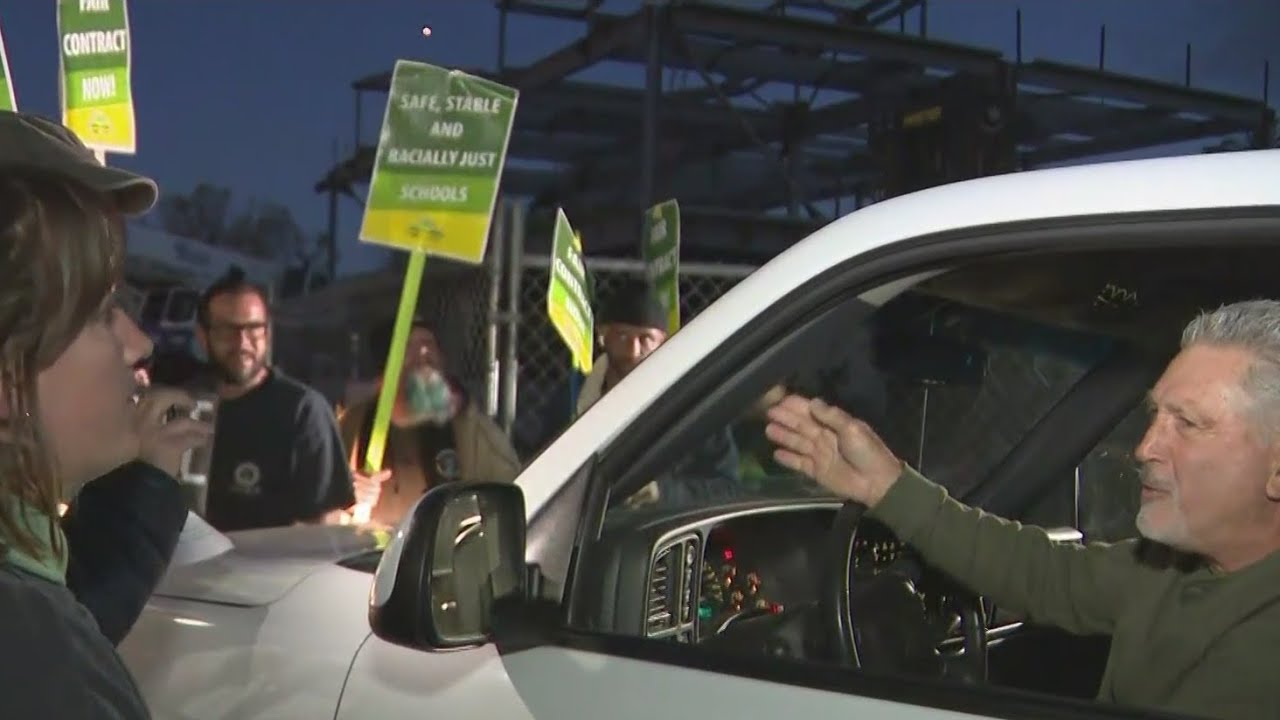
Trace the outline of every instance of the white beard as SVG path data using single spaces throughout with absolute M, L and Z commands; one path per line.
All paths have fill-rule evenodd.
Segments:
M 1135 522 L 1137 530 L 1144 538 L 1184 552 L 1195 552 L 1195 543 L 1180 505 L 1178 491 L 1174 486 L 1166 495 L 1144 503 L 1138 512 Z M 1160 522 L 1151 516 L 1163 511 L 1164 517 Z M 1168 506 L 1163 508 L 1157 507 L 1161 505 Z

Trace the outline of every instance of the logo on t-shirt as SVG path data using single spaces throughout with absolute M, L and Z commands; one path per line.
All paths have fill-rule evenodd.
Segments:
M 254 462 L 243 462 L 236 466 L 233 475 L 233 484 L 231 489 L 234 493 L 247 496 L 258 496 L 261 492 L 260 482 L 261 478 L 261 470 Z
M 438 452 L 435 457 L 435 467 L 437 475 L 441 478 L 452 481 L 457 479 L 459 474 L 459 461 L 456 451 L 452 449 L 445 449 Z

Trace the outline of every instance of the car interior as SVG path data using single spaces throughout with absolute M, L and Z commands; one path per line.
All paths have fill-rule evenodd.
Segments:
M 1077 637 L 1026 622 L 934 571 L 882 526 L 774 463 L 764 432 L 763 408 L 783 390 L 821 396 L 871 423 L 895 452 L 962 501 L 1005 517 L 1051 528 L 1063 543 L 1132 537 L 1139 490 L 1130 453 L 1144 429 L 1141 400 L 1178 347 L 1182 327 L 1199 312 L 1242 299 L 1276 296 L 1280 249 L 1216 242 L 1197 246 L 1008 254 L 923 274 L 887 299 L 866 293 L 829 304 L 754 352 L 749 364 L 729 369 L 723 395 L 701 398 L 656 440 L 664 460 L 637 463 L 614 482 L 598 536 L 578 557 L 575 597 L 570 624 L 585 630 L 697 647 L 706 652 L 859 668 L 868 671 L 1090 699 L 1098 687 L 1109 645 L 1107 637 Z M 683 462 L 727 429 L 732 439 L 732 464 Z M 732 483 L 715 474 L 734 467 Z

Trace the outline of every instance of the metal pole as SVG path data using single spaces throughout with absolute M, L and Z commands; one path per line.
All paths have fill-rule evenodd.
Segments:
M 656 201 L 656 176 L 658 113 L 661 90 L 662 73 L 661 42 L 661 5 L 647 5 L 646 10 L 647 34 L 648 47 L 647 53 L 646 80 L 642 119 L 641 168 L 641 206 L 645 208 L 652 206 Z
M 1192 59 L 1192 47 L 1190 43 L 1186 43 L 1185 58 L 1184 81 L 1185 86 L 1189 88 L 1191 85 Z
M 355 95 L 355 105 L 354 140 L 353 153 L 358 153 L 361 146 L 362 136 L 362 100 L 363 90 L 356 90 Z
M 507 341 L 501 368 L 502 382 L 500 417 L 501 424 L 509 438 L 512 433 L 517 409 L 518 369 L 517 347 L 519 335 L 521 284 L 522 279 L 526 208 L 523 204 L 513 203 L 511 207 L 508 253 L 508 290 L 506 321 L 507 330 L 506 337 Z
M 337 232 L 338 194 L 336 184 L 336 173 L 331 178 L 329 191 L 327 248 L 328 259 L 327 266 L 328 276 L 327 280 L 330 285 L 336 280 L 337 248 L 336 236 Z M 335 164 L 335 172 L 337 168 Z
M 500 198 L 496 208 L 491 234 L 488 263 L 488 293 L 487 324 L 485 336 L 484 359 L 486 363 L 486 411 L 490 417 L 496 417 L 498 410 L 499 390 L 498 337 L 498 326 L 501 309 L 500 304 L 502 271 L 504 259 L 503 252 L 506 239 L 506 218 L 509 201 L 504 198 Z
M 1264 61 L 1263 76 L 1263 87 L 1262 98 L 1264 106 L 1269 106 L 1269 96 L 1270 74 L 1269 69 L 1270 67 L 1269 60 Z
M 1105 68 L 1106 42 L 1106 28 L 1105 24 L 1100 27 L 1100 35 L 1099 56 L 1098 67 L 1099 71 L 1103 71 Z
M 328 283 L 332 284 L 336 278 L 337 250 L 338 194 L 337 183 L 340 160 L 338 141 L 335 137 L 332 143 L 331 153 L 332 161 L 332 169 L 329 181 L 328 227 L 326 240 Z M 308 292 L 309 288 L 304 287 L 303 292 Z M 307 274 L 310 275 L 310 267 Z
M 927 38 L 928 36 L 927 18 L 928 14 L 928 0 L 922 0 L 920 7 L 919 26 L 919 33 L 921 38 Z
M 1260 125 L 1254 145 L 1258 150 L 1275 146 L 1274 131 L 1274 117 L 1268 114 L 1269 104 L 1270 65 L 1269 60 L 1264 62 L 1262 103 Z
M 497 69 L 500 74 L 505 72 L 506 66 L 506 47 L 508 23 L 508 4 L 507 0 L 501 0 L 499 4 L 499 16 Z
M 1021 65 L 1023 61 L 1023 47 L 1022 24 L 1022 16 L 1020 8 L 1016 12 L 1016 33 L 1015 38 L 1016 46 L 1016 64 Z

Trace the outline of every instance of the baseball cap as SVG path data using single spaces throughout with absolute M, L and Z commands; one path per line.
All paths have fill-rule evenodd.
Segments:
M 158 187 L 151 179 L 117 168 L 103 165 L 72 131 L 60 124 L 34 114 L 0 110 L 0 171 L 16 169 L 41 171 L 61 176 L 78 182 L 93 190 L 114 198 L 118 210 L 125 215 L 137 215 L 147 212 L 155 203 L 158 196 Z

